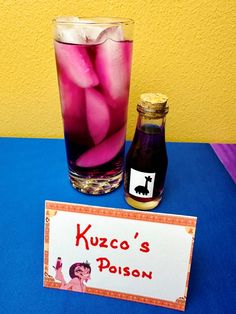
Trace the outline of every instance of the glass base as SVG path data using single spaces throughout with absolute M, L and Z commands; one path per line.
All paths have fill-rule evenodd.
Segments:
M 133 199 L 130 195 L 126 193 L 125 198 L 126 202 L 131 206 L 137 209 L 144 210 L 149 210 L 153 209 L 158 206 L 161 201 L 162 197 L 160 195 L 160 197 L 150 201 L 144 202 L 138 201 Z
M 120 186 L 123 176 L 123 172 L 121 172 L 115 175 L 116 176 L 111 176 L 103 178 L 99 178 L 83 177 L 73 172 L 69 171 L 69 178 L 71 183 L 74 188 L 80 192 L 87 194 L 96 195 L 100 195 L 104 194 L 109 193 L 116 189 Z

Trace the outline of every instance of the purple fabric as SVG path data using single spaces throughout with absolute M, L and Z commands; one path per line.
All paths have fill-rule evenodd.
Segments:
M 213 149 L 224 166 L 231 176 L 234 182 L 236 183 L 236 144 L 211 144 L 211 145 Z

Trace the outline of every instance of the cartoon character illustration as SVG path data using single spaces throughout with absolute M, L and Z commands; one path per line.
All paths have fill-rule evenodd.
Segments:
M 71 279 L 67 284 L 64 278 L 64 276 L 62 272 L 62 264 L 61 259 L 62 258 L 58 257 L 56 265 L 54 268 L 56 270 L 55 279 L 61 282 L 61 289 L 65 289 L 80 292 L 85 292 L 87 286 L 83 283 L 86 282 L 90 279 L 91 269 L 90 265 L 87 261 L 85 262 L 77 262 L 70 266 L 69 273 Z
M 146 177 L 145 175 L 145 181 L 146 179 L 145 184 L 145 186 L 138 185 L 140 186 L 135 187 L 135 192 L 141 194 L 146 195 L 150 192 L 149 191 L 147 188 L 148 182 L 151 182 L 152 180 L 152 178 L 150 176 Z

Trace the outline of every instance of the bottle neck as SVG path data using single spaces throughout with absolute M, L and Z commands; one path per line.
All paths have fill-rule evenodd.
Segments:
M 158 129 L 162 131 L 163 133 L 165 130 L 165 123 L 166 121 L 165 116 L 161 118 L 150 119 L 150 118 L 145 117 L 145 115 L 143 115 L 139 114 L 138 116 L 137 123 L 136 127 L 140 130 L 146 131 L 144 130 L 149 128 Z
M 139 114 L 137 121 L 136 129 L 133 140 L 133 145 L 138 145 L 144 147 L 156 147 L 164 144 L 165 142 L 165 117 L 152 119 L 148 118 L 143 115 Z

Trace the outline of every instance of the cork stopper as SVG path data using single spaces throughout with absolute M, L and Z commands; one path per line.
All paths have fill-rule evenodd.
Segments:
M 146 117 L 151 119 L 156 118 L 161 118 L 165 116 L 168 113 L 169 109 L 168 104 L 167 106 L 168 97 L 160 93 L 145 93 L 141 95 L 140 100 L 140 101 L 137 106 L 137 110 L 138 112 Z

